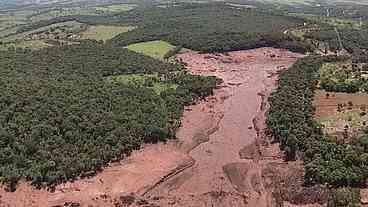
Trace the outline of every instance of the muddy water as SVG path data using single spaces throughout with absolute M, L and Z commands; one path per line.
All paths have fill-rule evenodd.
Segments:
M 178 139 L 165 144 L 149 145 L 136 152 L 129 158 L 119 163 L 115 163 L 96 176 L 91 178 L 61 185 L 53 192 L 35 190 L 27 184 L 21 184 L 16 193 L 6 193 L 0 189 L 0 207 L 7 206 L 24 206 L 31 207 L 62 206 L 69 203 L 79 203 L 83 206 L 147 206 L 151 205 L 162 206 L 272 206 L 272 197 L 267 188 L 267 184 L 263 179 L 261 170 L 266 160 L 276 160 L 280 157 L 277 147 L 260 148 L 264 145 L 262 137 L 264 126 L 264 114 L 268 107 L 266 101 L 270 93 L 274 89 L 277 78 L 277 72 L 288 67 L 296 61 L 301 55 L 278 49 L 268 48 L 261 48 L 252 50 L 232 52 L 225 54 L 199 54 L 195 52 L 188 52 L 177 56 L 188 64 L 188 69 L 192 74 L 207 75 L 214 75 L 224 80 L 212 97 L 186 109 L 182 121 L 182 125 L 177 134 Z

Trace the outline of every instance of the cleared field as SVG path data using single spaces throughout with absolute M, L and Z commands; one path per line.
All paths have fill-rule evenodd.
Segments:
M 32 20 L 31 21 L 35 22 L 44 20 L 48 20 L 54 18 L 62 16 L 79 15 L 97 15 L 96 10 L 91 8 L 85 7 L 73 7 L 69 8 L 58 8 L 50 10 L 46 12 L 42 12 L 42 13 L 35 15 L 30 18 Z
M 317 90 L 315 94 L 314 103 L 315 108 L 316 106 L 315 116 L 318 118 L 322 118 L 324 117 L 338 114 L 337 108 L 339 104 L 346 105 L 350 102 L 354 105 L 350 108 L 356 109 L 359 109 L 360 107 L 366 105 L 368 108 L 368 94 L 360 93 L 353 94 L 347 93 L 338 93 L 328 92 L 320 90 Z
M 48 11 L 35 15 L 32 16 L 31 19 L 34 22 L 43 20 L 47 20 L 58 17 L 62 16 L 83 15 L 97 16 L 103 14 L 108 14 L 117 13 L 121 12 L 128 11 L 136 7 L 136 5 L 132 4 L 118 4 L 114 5 L 102 6 L 93 7 L 79 6 L 75 7 L 59 8 L 52 9 Z
M 26 24 L 27 23 L 23 21 L 13 20 L 3 20 L 5 21 L 0 20 L 0 30 L 2 30 L 6 29 L 20 25 Z
M 312 14 L 294 13 L 290 13 L 288 14 L 292 16 L 301 17 L 312 21 L 316 21 L 322 23 L 328 24 L 328 25 L 340 28 L 344 28 L 359 29 L 361 28 L 359 22 L 359 21 L 349 19 L 345 19 L 333 17 L 326 17 L 318 15 Z
M 90 39 L 101 40 L 105 41 L 110 39 L 121 33 L 127 32 L 132 30 L 136 28 L 135 27 L 129 26 L 111 26 L 100 25 L 96 26 L 90 26 L 86 31 L 82 32 L 82 39 Z
M 46 43 L 40 40 L 34 40 L 30 41 L 23 41 L 8 43 L 4 43 L 0 45 L 0 50 L 7 50 L 10 48 L 24 48 L 22 49 L 28 48 L 34 50 L 42 49 L 43 48 L 53 46 L 51 45 Z
M 344 133 L 346 133 L 352 137 L 359 134 L 364 128 L 365 130 L 368 119 L 367 111 L 368 109 L 368 94 L 358 93 L 354 94 L 344 93 L 336 93 L 326 92 L 321 90 L 317 90 L 315 96 L 314 101 L 314 105 L 316 110 L 315 115 L 316 120 L 323 125 L 324 132 L 331 135 L 339 137 L 344 136 Z
M 266 3 L 280 4 L 293 5 L 312 5 L 313 2 L 306 0 L 258 0 L 258 1 Z
M 33 30 L 25 32 L 12 35 L 3 39 L 5 41 L 11 41 L 24 39 L 27 36 L 35 33 L 39 33 L 49 31 L 49 30 L 58 28 L 63 27 L 68 28 L 69 31 L 76 31 L 80 30 L 83 26 L 85 24 L 80 23 L 76 21 L 66 21 L 68 22 L 64 22 L 52 24 L 48 26 L 43 27 Z
M 157 41 L 152 41 L 139 43 L 133 44 L 127 46 L 128 49 L 134 51 L 138 53 L 141 53 L 154 58 L 159 59 L 163 59 L 165 54 L 169 52 L 171 50 L 175 48 L 176 47 L 172 45 L 167 42 L 159 40 Z
M 0 38 L 5 36 L 9 34 L 15 33 L 18 27 L 27 23 L 27 20 L 25 16 L 20 16 L 22 15 L 17 16 L 14 14 L 7 13 L 3 14 L 0 14 Z
M 115 13 L 119 12 L 128 11 L 133 9 L 137 6 L 133 4 L 115 4 L 117 5 L 112 5 L 100 7 L 96 7 L 94 8 L 98 11 L 108 12 L 111 13 Z
M 151 74 L 132 74 L 130 75 L 121 75 L 110 77 L 109 80 L 110 81 L 123 83 L 129 85 L 133 85 L 139 87 L 141 86 L 150 88 L 154 90 L 156 94 L 160 95 L 161 93 L 162 92 L 171 89 L 175 90 L 178 86 L 178 85 L 170 83 L 166 83 L 159 80 L 159 77 L 155 74 L 149 75 Z

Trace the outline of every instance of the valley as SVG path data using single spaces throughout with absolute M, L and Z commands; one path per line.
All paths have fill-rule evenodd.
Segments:
M 367 83 L 368 47 L 368 4 L 364 1 L 305 1 L 299 0 L 285 1 L 231 0 L 223 1 L 143 1 L 129 0 L 37 1 L 8 1 L 0 3 L 0 207 L 164 207 L 168 206 L 219 207 L 233 206 L 288 207 L 352 207 L 368 205 L 367 187 L 368 171 Z

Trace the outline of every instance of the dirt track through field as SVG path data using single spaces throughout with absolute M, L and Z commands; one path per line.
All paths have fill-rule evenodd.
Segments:
M 21 184 L 16 193 L 8 193 L 0 190 L 0 207 L 13 206 L 41 207 L 46 206 L 66 206 L 72 203 L 79 203 L 83 206 L 191 206 L 199 207 L 210 206 L 255 206 L 260 207 L 273 206 L 273 197 L 269 186 L 271 181 L 267 181 L 263 174 L 264 167 L 270 164 L 283 166 L 277 145 L 269 145 L 264 137 L 265 119 L 265 113 L 268 109 L 267 98 L 276 86 L 277 72 L 291 66 L 302 55 L 279 49 L 269 48 L 261 48 L 252 50 L 231 52 L 224 54 L 199 54 L 195 52 L 188 52 L 177 56 L 187 64 L 188 69 L 192 74 L 217 76 L 225 81 L 215 91 L 214 95 L 199 103 L 186 109 L 182 121 L 182 125 L 177 134 L 178 139 L 165 144 L 149 145 L 136 152 L 126 160 L 114 164 L 92 178 L 79 180 L 73 183 L 68 183 L 58 186 L 54 192 L 35 190 L 27 184 Z

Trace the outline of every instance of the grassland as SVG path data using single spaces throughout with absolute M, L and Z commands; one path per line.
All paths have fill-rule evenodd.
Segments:
M 27 22 L 24 19 L 13 16 L 2 15 L 1 17 L 0 15 L 0 30 L 2 30 L 13 27 L 19 25 L 25 24 Z
M 69 8 L 58 8 L 54 9 L 44 12 L 42 12 L 36 15 L 34 15 L 29 19 L 33 22 L 41 21 L 43 20 L 47 20 L 62 16 L 81 15 L 97 15 L 96 11 L 95 10 L 91 10 L 91 8 L 73 7 Z
M 135 8 L 137 6 L 133 4 L 116 4 L 114 5 L 110 5 L 106 6 L 96 7 L 94 8 L 98 11 L 101 11 L 111 13 L 117 13 L 131 10 Z
M 10 37 L 6 41 L 24 38 L 24 34 L 16 34 L 18 33 L 23 33 L 18 31 L 24 26 L 31 24 L 35 24 L 39 22 L 46 21 L 61 17 L 75 16 L 79 16 L 92 17 L 90 18 L 97 17 L 103 15 L 110 15 L 128 11 L 138 6 L 134 4 L 123 4 L 101 5 L 88 5 L 81 5 L 77 4 L 72 6 L 63 6 L 41 7 L 36 9 L 28 8 L 21 9 L 12 11 L 0 11 L 0 38 Z
M 18 41 L 14 42 L 4 43 L 0 45 L 0 51 L 3 50 L 7 50 L 11 48 L 15 48 L 16 49 L 18 48 L 27 49 L 25 48 L 35 50 L 41 49 L 43 48 L 53 46 L 49 44 L 48 44 L 43 41 L 39 40 L 32 40 L 30 41 Z
M 175 90 L 179 86 L 176 84 L 170 83 L 166 83 L 159 80 L 159 78 L 157 74 L 131 74 L 129 75 L 121 75 L 109 77 L 109 81 L 117 82 L 122 83 L 127 85 L 131 85 L 137 87 L 145 87 L 153 89 L 157 95 L 159 95 L 164 91 L 171 89 Z
M 35 22 L 43 20 L 47 20 L 58 17 L 63 16 L 81 15 L 96 16 L 106 14 L 110 14 L 128 11 L 136 7 L 136 5 L 132 4 L 116 4 L 112 5 L 91 7 L 82 6 L 72 7 L 61 8 L 63 7 L 51 9 L 47 11 L 41 12 L 38 13 L 40 14 L 32 15 L 31 17 L 31 21 Z
M 88 29 L 81 34 L 82 39 L 88 39 L 101 40 L 105 41 L 110 39 L 121 33 L 127 32 L 132 30 L 136 27 L 128 26 L 113 26 L 100 25 L 96 26 L 92 26 L 88 27 Z
M 65 22 L 57 23 L 35 29 L 30 31 L 19 33 L 12 35 L 9 36 L 5 38 L 3 38 L 4 41 L 8 41 L 21 40 L 26 38 L 28 36 L 37 33 L 48 32 L 46 31 L 54 30 L 58 28 L 63 28 L 71 32 L 75 32 L 80 31 L 84 24 L 80 23 L 76 21 L 69 21 Z
M 157 41 L 152 41 L 139 43 L 133 44 L 127 46 L 128 49 L 136 52 L 141 53 L 154 58 L 159 59 L 164 59 L 165 54 L 166 54 L 171 50 L 175 48 L 176 47 L 164 41 L 159 40 Z
M 297 17 L 301 17 L 311 21 L 316 22 L 323 23 L 331 26 L 340 28 L 344 29 L 346 28 L 355 29 L 359 29 L 361 28 L 359 23 L 360 22 L 355 20 L 349 19 L 345 19 L 334 17 L 326 17 L 318 15 L 312 14 L 293 13 L 289 13 L 289 15 L 295 16 Z
M 0 13 L 0 38 L 8 35 L 11 34 L 15 33 L 20 26 L 23 25 L 27 24 L 29 20 L 27 17 L 29 16 L 27 15 L 31 15 L 36 11 L 23 10 L 25 11 L 20 11 L 6 12 Z

